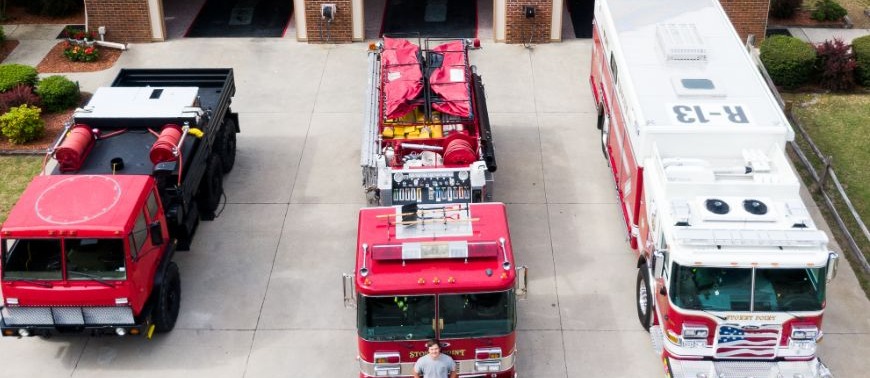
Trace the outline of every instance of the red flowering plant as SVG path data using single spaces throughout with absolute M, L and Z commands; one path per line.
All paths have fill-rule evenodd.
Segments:
M 66 57 L 71 61 L 93 62 L 99 58 L 99 50 L 94 46 L 85 46 L 75 43 L 67 42 L 63 51 L 64 56 Z

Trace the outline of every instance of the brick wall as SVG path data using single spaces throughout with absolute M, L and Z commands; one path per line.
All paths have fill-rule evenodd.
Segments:
M 305 0 L 305 16 L 307 32 L 307 41 L 310 43 L 348 43 L 352 42 L 352 6 L 350 0 Z M 327 23 L 321 21 L 321 4 L 336 4 L 337 9 L 335 15 L 334 21 L 329 26 L 329 33 L 327 33 Z M 321 34 L 321 24 L 323 29 Z
M 99 26 L 106 26 L 106 40 L 119 43 L 136 42 L 152 42 L 152 36 L 148 5 L 147 0 L 86 0 L 88 29 L 96 32 Z
M 506 0 L 506 7 L 505 14 L 506 16 L 505 43 L 545 43 L 550 42 L 550 37 L 552 22 L 552 12 L 553 0 Z M 524 11 L 526 4 L 535 7 L 535 17 L 530 19 L 526 18 Z M 479 0 L 482 1 L 492 1 L 490 0 Z
M 719 0 L 729 17 L 736 30 L 740 36 L 741 40 L 745 42 L 748 35 L 751 34 L 755 36 L 756 46 L 764 39 L 766 31 L 770 0 Z

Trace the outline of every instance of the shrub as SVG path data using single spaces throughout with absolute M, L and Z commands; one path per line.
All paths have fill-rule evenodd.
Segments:
M 793 37 L 780 35 L 776 35 L 765 39 L 760 46 L 760 57 L 766 69 L 775 83 L 786 88 L 793 88 L 806 83 L 814 72 L 815 51 L 811 45 Z
M 815 9 L 811 14 L 811 18 L 818 21 L 836 21 L 841 19 L 847 15 L 847 10 L 833 0 L 818 0 L 815 5 Z
M 41 79 L 36 88 L 36 94 L 40 97 L 47 112 L 58 112 L 78 105 L 80 98 L 80 92 L 77 84 L 62 76 L 56 75 Z
M 60 17 L 70 15 L 83 9 L 83 0 L 29 0 L 26 4 L 26 9 L 28 13 L 51 17 Z
M 4 28 L 3 29 L 1 25 L 0 27 L 0 42 L 2 42 L 6 41 L 5 31 Z M 0 16 L 4 16 L 5 18 L 5 15 L 0 15 Z
M 870 35 L 861 37 L 852 40 L 852 50 L 857 64 L 856 73 L 857 79 L 862 85 L 870 87 Z
M 39 97 L 33 93 L 33 88 L 27 85 L 18 85 L 7 91 L 0 93 L 0 114 L 6 113 L 10 108 L 22 105 L 40 106 L 41 102 Z
M 18 64 L 5 64 L 0 66 L 0 92 L 4 92 L 20 84 L 23 84 L 32 86 L 36 84 L 38 72 L 34 67 Z
M 820 74 L 820 80 L 819 84 L 824 88 L 836 91 L 847 91 L 853 89 L 855 85 L 854 72 L 856 65 L 855 59 L 850 51 L 851 47 L 838 38 L 832 40 L 827 40 L 815 46 L 817 57 L 817 67 Z
M 41 109 L 37 107 L 33 107 L 26 105 L 12 108 L 5 114 L 0 117 L 0 130 L 9 140 L 12 144 L 23 144 L 41 137 L 43 135 L 45 126 L 44 122 L 40 117 Z
M 802 4 L 802 0 L 772 0 L 770 4 L 770 10 L 769 15 L 776 18 L 783 19 L 791 19 Z

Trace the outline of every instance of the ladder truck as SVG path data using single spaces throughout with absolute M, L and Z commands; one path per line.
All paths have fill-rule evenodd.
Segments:
M 469 59 L 469 50 L 479 48 L 479 41 L 459 39 L 425 39 L 415 44 L 403 39 L 385 37 L 380 43 L 370 45 L 368 60 L 368 80 L 361 152 L 363 185 L 369 202 L 380 205 L 480 202 L 491 201 L 494 192 L 493 175 L 497 167 L 482 81 Z
M 416 360 L 427 354 L 426 340 L 437 339 L 444 353 L 454 358 L 459 377 L 484 377 L 515 378 L 517 316 L 516 301 L 526 296 L 526 266 L 516 267 L 504 203 L 428 204 L 365 208 L 360 210 L 355 273 L 343 275 L 345 306 L 356 307 L 360 377 L 411 377 Z
M 71 124 L 63 131 L 45 158 L 58 162 L 50 174 L 34 177 L 0 229 L 3 307 L 0 328 L 3 336 L 50 336 L 57 333 L 135 335 L 172 331 L 180 309 L 181 293 L 179 268 L 172 260 L 175 250 L 188 250 L 199 220 L 214 219 L 223 193 L 222 178 L 234 165 L 239 116 L 229 108 L 235 89 L 232 69 L 122 69 L 111 86 L 97 89 L 87 105 L 75 111 Z
M 784 154 L 785 143 L 793 139 L 792 129 L 719 4 L 716 0 L 596 0 L 595 9 L 590 84 L 597 109 L 602 149 L 612 173 L 629 243 L 637 253 L 636 307 L 640 323 L 648 332 L 669 377 L 831 377 L 830 371 L 816 356 L 817 344 L 821 339 L 826 283 L 835 277 L 839 256 L 828 249 L 826 234 L 817 228 L 799 194 L 800 182 Z

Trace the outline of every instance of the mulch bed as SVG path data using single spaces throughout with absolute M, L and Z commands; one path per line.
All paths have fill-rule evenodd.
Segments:
M 8 6 L 6 12 L 8 17 L 0 23 L 0 24 L 5 25 L 34 24 L 84 24 L 84 11 L 76 14 L 63 17 L 53 17 L 55 18 L 30 14 L 26 12 L 24 7 L 18 6 Z
M 808 27 L 831 28 L 843 28 L 845 24 L 843 20 L 837 21 L 818 21 L 811 18 L 811 11 L 807 10 L 797 10 L 794 16 L 789 19 L 780 19 L 770 16 L 767 23 L 768 28 L 779 27 Z
M 46 55 L 36 68 L 41 73 L 58 73 L 81 72 L 91 72 L 104 70 L 112 67 L 120 56 L 123 51 L 105 47 L 97 47 L 99 52 L 99 58 L 93 62 L 72 62 L 64 56 L 63 51 L 68 42 L 62 41 L 55 45 Z
M 14 40 L 4 40 L 0 45 L 0 62 L 6 59 L 11 53 L 18 45 L 20 41 Z

